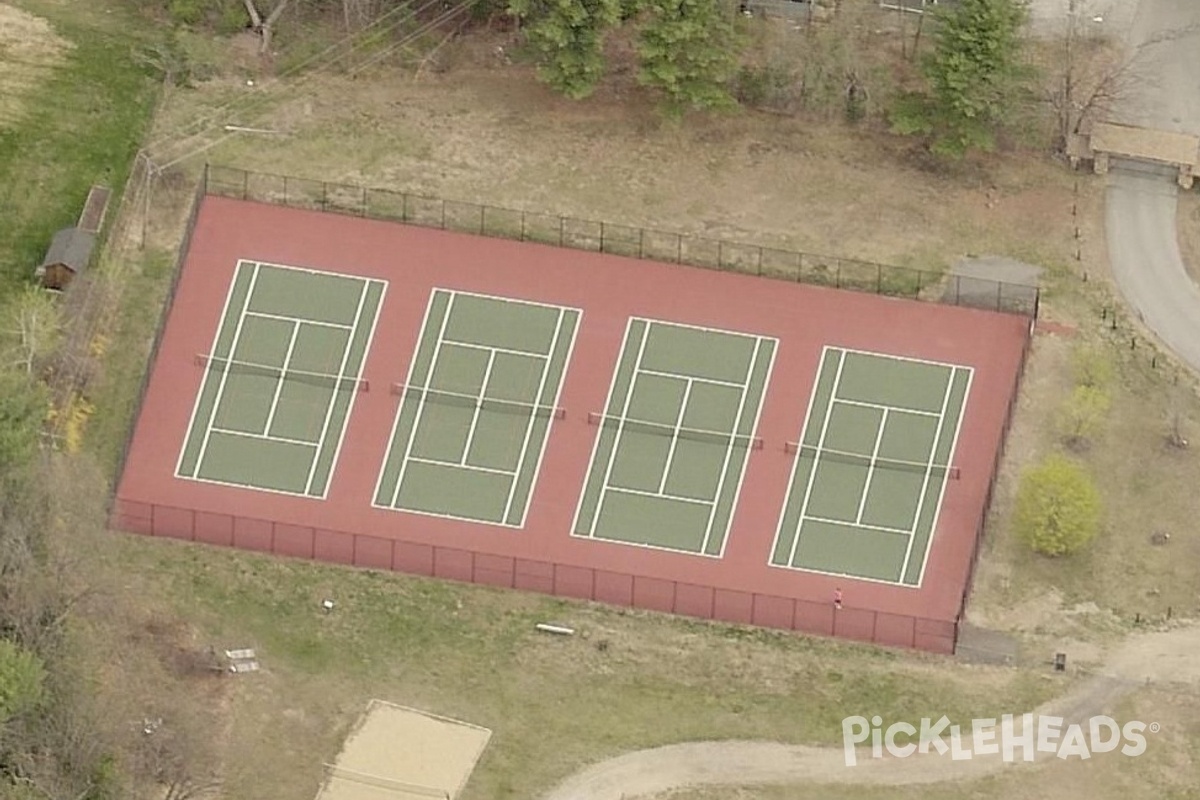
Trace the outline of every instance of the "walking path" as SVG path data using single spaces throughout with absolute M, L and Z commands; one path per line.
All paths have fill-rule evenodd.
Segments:
M 1031 766 L 1021 760 L 1008 765 L 1000 756 L 980 756 L 958 761 L 934 752 L 903 758 L 872 759 L 868 750 L 860 749 L 856 767 L 847 767 L 842 747 L 795 746 L 772 742 L 740 741 L 714 741 L 680 744 L 632 752 L 593 765 L 572 776 L 544 796 L 543 800 L 636 800 L 677 788 L 724 785 L 744 786 L 806 782 L 832 784 L 914 785 L 979 778 L 997 771 Z M 1092 716 L 1109 713 L 1124 696 L 1147 683 L 1200 686 L 1200 661 L 1193 656 L 1200 651 L 1200 624 L 1174 630 L 1130 637 L 1108 658 L 1103 671 L 1080 682 L 1071 692 L 1032 711 L 1036 715 L 1062 716 L 1068 723 L 1085 721 Z M 1055 756 L 1040 752 L 1035 763 Z

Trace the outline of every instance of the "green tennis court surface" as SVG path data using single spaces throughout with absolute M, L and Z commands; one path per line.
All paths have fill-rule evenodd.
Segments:
M 206 369 L 176 473 L 180 477 L 324 498 L 348 416 L 360 385 L 361 371 L 386 285 L 381 281 L 251 262 L 239 262 L 211 352 L 199 356 Z
M 589 417 L 600 428 L 574 526 L 573 535 L 714 556 L 722 553 L 750 449 L 761 445 L 754 434 L 777 343 L 775 339 L 635 318 L 629 324 L 605 410 Z
M 581 314 L 580 310 L 438 289 L 433 291 L 406 385 L 394 388 L 401 400 L 374 501 L 376 506 L 516 527 L 522 526 L 552 421 L 560 415 L 556 404 Z
M 969 368 L 831 348 L 825 350 L 795 462 L 792 479 L 771 559 L 773 565 L 909 585 L 919 585 L 947 479 L 958 477 L 951 460 L 971 377 Z

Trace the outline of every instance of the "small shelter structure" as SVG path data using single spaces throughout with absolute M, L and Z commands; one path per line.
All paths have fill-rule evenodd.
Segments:
M 93 186 L 90 191 L 84 208 L 76 225 L 56 232 L 42 262 L 35 271 L 35 275 L 44 287 L 56 291 L 62 291 L 75 276 L 83 272 L 90 262 L 97 236 L 104 220 L 111 193 L 109 187 Z

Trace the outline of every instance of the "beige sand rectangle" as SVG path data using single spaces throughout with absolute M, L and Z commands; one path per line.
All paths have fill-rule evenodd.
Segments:
M 491 735 L 488 729 L 375 700 L 347 740 L 317 800 L 429 800 L 444 792 L 444 796 L 455 797 L 465 784 Z

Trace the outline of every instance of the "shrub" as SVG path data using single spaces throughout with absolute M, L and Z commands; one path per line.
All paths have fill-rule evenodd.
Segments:
M 1076 551 L 1093 539 L 1099 530 L 1101 511 L 1100 495 L 1090 476 L 1081 465 L 1059 454 L 1053 454 L 1023 474 L 1018 488 L 1014 522 L 1017 535 L 1035 551 L 1050 556 L 1062 556 Z
M 1072 372 L 1075 383 L 1079 386 L 1102 388 L 1109 386 L 1113 380 L 1114 370 L 1112 361 L 1104 351 L 1098 347 L 1081 346 L 1075 349 L 1072 354 L 1071 363 Z
M 1074 389 L 1059 409 L 1057 422 L 1059 434 L 1067 445 L 1075 449 L 1084 449 L 1100 430 L 1110 406 L 1110 397 L 1106 389 L 1092 385 L 1080 384 Z
M 30 709 L 42 700 L 45 672 L 41 660 L 34 654 L 5 639 L 0 639 L 0 723 L 14 716 Z

